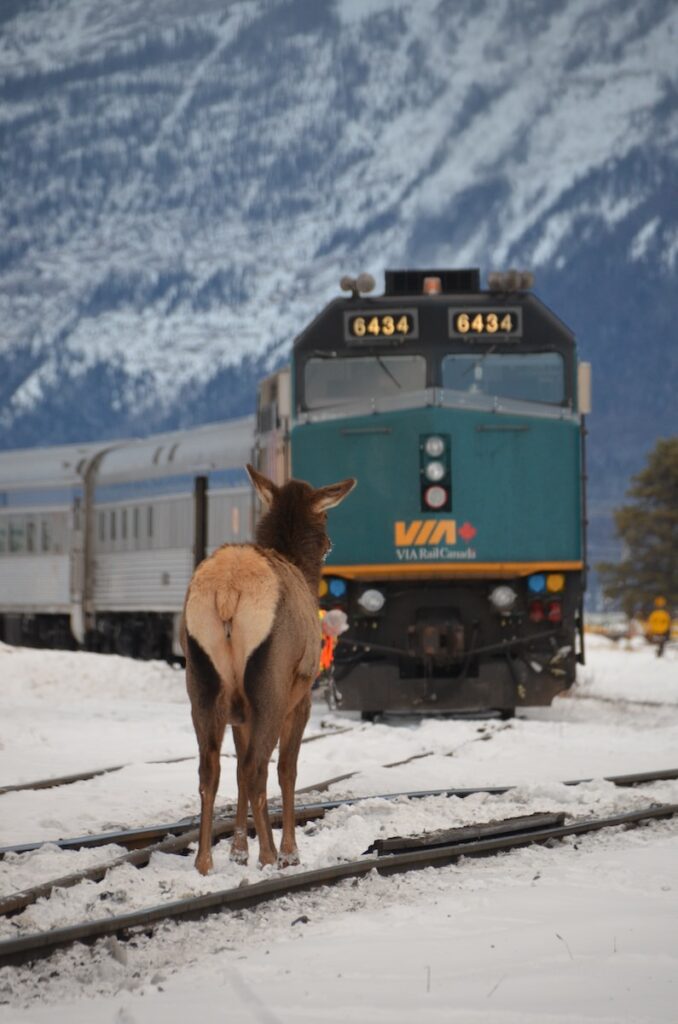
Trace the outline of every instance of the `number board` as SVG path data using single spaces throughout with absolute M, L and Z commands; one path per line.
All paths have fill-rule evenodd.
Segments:
M 399 344 L 406 340 L 418 338 L 418 318 L 416 309 L 374 309 L 344 312 L 344 334 L 346 343 L 356 345 L 370 345 Z
M 504 308 L 500 309 L 482 308 L 455 308 L 449 310 L 449 332 L 452 337 L 464 338 L 469 341 L 482 339 L 487 340 L 493 339 L 503 342 L 517 340 L 522 336 L 522 312 L 520 308 Z

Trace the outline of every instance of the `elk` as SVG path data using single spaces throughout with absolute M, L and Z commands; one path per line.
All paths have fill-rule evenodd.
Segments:
M 225 544 L 199 564 L 188 587 L 180 633 L 186 664 L 186 681 L 199 750 L 199 785 L 201 812 L 196 869 L 206 875 L 213 866 L 211 849 L 214 803 L 220 776 L 220 753 L 226 724 L 232 724 L 237 757 L 238 796 L 235 828 L 230 853 L 232 859 L 246 864 L 248 853 L 247 820 L 249 802 L 258 839 L 260 865 L 275 863 L 277 856 L 268 814 L 266 793 L 269 758 L 279 741 L 278 773 L 283 805 L 283 832 L 278 864 L 283 867 L 299 862 L 295 836 L 294 794 L 299 748 L 311 705 L 311 687 L 319 671 L 321 635 L 317 595 L 323 561 L 331 546 L 326 530 L 327 511 L 340 503 L 356 485 L 353 478 L 316 489 L 305 482 L 293 479 L 279 487 L 248 464 L 246 469 L 265 509 L 252 544 Z

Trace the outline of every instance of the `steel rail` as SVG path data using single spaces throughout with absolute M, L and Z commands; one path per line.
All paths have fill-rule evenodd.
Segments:
M 139 848 L 170 835 L 179 835 L 195 827 L 199 820 L 199 816 L 192 816 L 172 823 L 162 824 L 142 828 L 109 832 L 56 840 L 46 840 L 0 847 L 0 860 L 9 853 L 18 854 L 34 851 L 47 844 L 66 850 L 96 847 L 111 844 L 121 845 L 131 849 Z M 437 789 L 433 790 L 396 792 L 354 797 L 303 805 L 303 809 L 328 811 L 343 806 L 350 806 L 370 800 L 420 799 L 437 796 L 464 798 L 479 794 L 495 795 L 500 796 L 517 788 L 517 783 L 505 786 L 497 786 Z M 653 782 L 678 779 L 678 767 L 645 772 L 603 777 L 602 781 L 606 781 L 620 787 L 629 787 Z M 297 790 L 297 794 L 320 791 L 335 782 L 346 780 L 357 773 L 351 772 Z M 562 781 L 561 785 L 576 786 L 595 781 L 594 776 L 586 778 Z
M 86 848 L 94 848 L 111 844 L 123 846 L 130 850 L 140 849 L 171 835 L 179 836 L 195 827 L 200 822 L 200 815 L 195 815 L 169 823 L 163 823 L 131 829 L 124 829 L 59 839 L 49 839 L 33 842 L 0 847 L 0 861 L 8 854 L 20 854 L 32 852 L 48 844 L 63 850 L 76 850 Z M 311 784 L 296 790 L 296 796 L 323 791 L 333 784 L 351 778 L 357 772 L 350 772 Z M 217 812 L 221 816 L 233 812 L 234 804 L 228 804 Z M 269 801 L 269 811 L 276 814 L 279 809 L 279 801 Z M 316 808 L 322 805 L 305 805 L 306 810 L 311 807 Z
M 390 837 L 385 839 L 377 839 L 364 851 L 364 855 L 376 852 L 379 857 L 395 853 L 402 853 L 417 849 L 430 849 L 493 836 L 497 837 L 517 833 L 526 834 L 548 827 L 563 826 L 566 816 L 564 812 L 536 812 L 532 814 L 479 824 L 468 825 L 415 835 Z
M 581 835 L 606 828 L 632 825 L 649 820 L 678 815 L 678 803 L 651 807 L 599 819 L 592 819 L 530 832 L 459 843 L 433 849 L 416 850 L 380 858 L 370 858 L 280 877 L 142 909 L 118 916 L 78 924 L 0 942 L 0 966 L 20 964 L 47 957 L 57 950 L 78 942 L 90 943 L 101 937 L 111 935 L 126 938 L 131 929 L 152 930 L 161 920 L 195 920 L 216 912 L 252 907 L 278 897 L 307 891 L 366 875 L 373 871 L 385 875 L 401 873 L 428 867 L 442 867 L 464 857 L 480 856 L 575 835 Z
M 195 754 L 171 758 L 157 759 L 141 762 L 132 762 L 71 774 L 4 786 L 0 787 L 0 796 L 15 792 L 28 791 L 34 791 L 59 787 L 81 781 L 88 781 L 99 776 L 118 772 L 126 768 L 141 765 L 172 764 L 199 759 L 197 751 Z M 350 726 L 329 729 L 325 732 L 317 733 L 304 737 L 301 742 L 308 743 L 338 735 L 348 732 L 357 731 L 355 726 Z M 235 753 L 222 753 L 220 757 L 235 758 Z
M 184 855 L 188 853 L 188 847 L 199 839 L 199 828 L 196 827 L 178 836 L 174 835 L 160 842 L 131 851 L 112 860 L 88 867 L 78 872 L 52 879 L 29 888 L 15 892 L 6 897 L 0 899 L 0 916 L 12 916 L 21 912 L 39 899 L 51 896 L 53 890 L 72 887 L 85 880 L 97 882 L 103 880 L 109 870 L 125 863 L 138 867 L 143 867 L 149 862 L 153 854 L 160 853 Z M 212 841 L 232 836 L 235 829 L 235 817 L 230 817 L 215 820 L 212 830 Z M 309 810 L 302 807 L 295 810 L 295 821 L 298 826 L 322 818 L 325 812 L 318 809 Z M 271 812 L 270 819 L 272 827 L 277 828 L 282 826 L 282 812 Z M 248 819 L 248 831 L 251 836 L 255 835 L 253 820 Z

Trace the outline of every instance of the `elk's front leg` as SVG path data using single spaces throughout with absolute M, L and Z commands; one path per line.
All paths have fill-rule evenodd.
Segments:
M 310 691 L 307 691 L 297 704 L 288 714 L 283 724 L 280 740 L 278 774 L 282 796 L 283 816 L 283 833 L 278 863 L 281 868 L 300 863 L 295 836 L 295 790 L 298 756 L 303 733 L 310 714 L 311 704 Z

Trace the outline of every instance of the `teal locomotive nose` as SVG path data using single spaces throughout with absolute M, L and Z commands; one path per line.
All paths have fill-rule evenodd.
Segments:
M 331 512 L 327 523 L 333 546 L 324 567 L 323 601 L 342 599 L 350 625 L 336 652 L 333 698 L 341 709 L 372 713 L 385 710 L 431 712 L 493 708 L 508 714 L 518 705 L 545 705 L 574 681 L 576 660 L 583 658 L 584 518 L 584 413 L 590 411 L 579 381 L 576 342 L 571 330 L 531 292 L 531 275 L 514 272 L 494 275 L 484 290 L 477 270 L 387 270 L 384 295 L 367 295 L 358 278 L 350 280 L 350 297 L 333 299 L 295 339 L 290 374 L 289 427 L 286 436 L 292 476 L 318 487 L 345 476 L 360 480 L 355 499 Z M 378 615 L 363 598 L 378 593 L 381 601 Z M 279 451 L 280 431 L 271 435 L 271 455 Z M 557 577 L 563 585 L 554 593 L 549 582 Z

